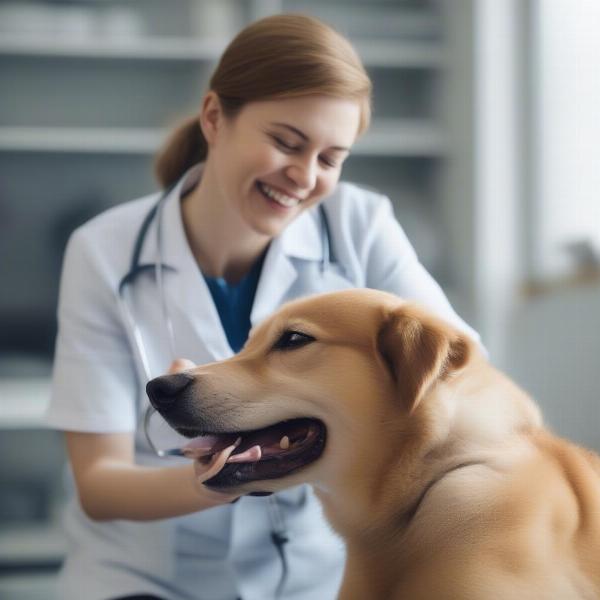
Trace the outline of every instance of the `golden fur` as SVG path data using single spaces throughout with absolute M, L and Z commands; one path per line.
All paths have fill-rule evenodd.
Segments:
M 279 489 L 306 482 L 313 484 L 332 526 L 346 541 L 348 556 L 340 600 L 600 600 L 600 459 L 595 455 L 555 436 L 543 427 L 537 407 L 521 389 L 489 364 L 476 345 L 461 332 L 421 308 L 379 291 L 354 290 L 321 295 L 290 303 L 254 330 L 244 350 L 231 360 L 198 367 L 190 372 L 200 384 L 194 398 L 205 416 L 231 431 L 254 429 L 295 417 L 314 417 L 327 425 L 327 444 L 320 459 L 282 479 L 246 484 L 235 492 Z M 287 351 L 273 350 L 277 338 L 290 329 L 314 336 L 315 342 Z

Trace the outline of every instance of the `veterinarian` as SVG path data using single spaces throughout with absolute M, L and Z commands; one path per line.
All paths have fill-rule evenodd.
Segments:
M 110 600 L 126 598 L 176 600 L 270 600 L 334 600 L 343 573 L 343 546 L 326 524 L 312 490 L 305 486 L 267 497 L 233 497 L 208 490 L 202 483 L 224 463 L 157 456 L 144 434 L 143 417 L 148 405 L 144 390 L 147 379 L 192 364 L 174 360 L 183 357 L 198 364 L 224 359 L 239 351 L 253 326 L 291 298 L 353 287 L 377 288 L 420 301 L 476 337 L 454 312 L 439 286 L 420 264 L 386 197 L 339 180 L 344 161 L 370 121 L 371 82 L 349 41 L 312 17 L 283 15 L 265 18 L 244 29 L 225 50 L 198 111 L 176 130 L 157 159 L 156 170 L 163 191 L 113 208 L 74 231 L 66 250 L 59 301 L 59 326 L 48 424 L 64 432 L 76 489 L 64 519 L 69 551 L 59 581 L 60 600 Z

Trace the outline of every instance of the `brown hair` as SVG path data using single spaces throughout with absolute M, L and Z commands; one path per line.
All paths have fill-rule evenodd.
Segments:
M 225 50 L 210 81 L 210 87 L 220 99 L 225 115 L 233 118 L 248 102 L 296 97 L 318 94 L 356 100 L 361 106 L 360 134 L 366 130 L 370 121 L 371 103 L 371 82 L 356 52 L 346 38 L 317 19 L 300 14 L 284 14 L 267 17 L 249 25 L 238 34 Z M 165 188 L 177 181 L 188 168 L 206 158 L 208 149 L 200 128 L 198 115 L 184 120 L 173 132 L 155 161 L 155 173 L 161 185 Z

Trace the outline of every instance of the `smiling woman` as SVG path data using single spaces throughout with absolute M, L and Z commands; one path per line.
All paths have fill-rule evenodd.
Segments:
M 368 128 L 371 111 L 371 82 L 355 50 L 348 41 L 326 25 L 316 19 L 301 15 L 278 15 L 259 21 L 241 31 L 225 51 L 210 81 L 210 89 L 218 96 L 225 115 L 231 119 L 246 105 L 252 102 L 319 95 L 348 99 L 357 103 L 360 108 L 359 134 Z M 196 114 L 185 121 L 175 132 L 157 159 L 156 169 L 159 180 L 164 187 L 178 180 L 187 169 L 206 157 L 207 146 L 198 129 L 198 120 Z
M 388 198 L 339 180 L 345 160 L 370 120 L 371 82 L 350 42 L 325 24 L 303 15 L 279 15 L 260 20 L 241 31 L 225 50 L 197 112 L 176 130 L 155 163 L 162 192 L 115 207 L 77 229 L 70 239 L 64 260 L 59 309 L 59 329 L 48 423 L 65 434 L 78 495 L 69 506 L 65 529 L 70 543 L 58 593 L 63 600 L 80 600 L 84 572 L 86 600 L 110 600 L 143 594 L 170 600 L 212 600 L 216 598 L 330 600 L 336 598 L 344 564 L 344 550 L 325 522 L 318 499 L 307 485 L 279 491 L 267 499 L 245 496 L 223 491 L 233 481 L 252 481 L 260 493 L 260 480 L 279 478 L 314 462 L 328 443 L 324 423 L 308 415 L 277 415 L 236 426 L 234 409 L 227 399 L 210 393 L 210 382 L 202 382 L 213 403 L 211 419 L 198 426 L 199 407 L 174 400 L 175 393 L 191 385 L 186 369 L 233 356 L 245 344 L 250 331 L 284 303 L 298 297 L 347 288 L 372 287 L 419 300 L 476 337 L 454 312 L 440 289 L 423 268 L 395 218 Z M 270 360 L 286 363 L 298 353 L 309 353 L 316 362 L 323 347 L 300 326 L 276 332 L 273 345 L 262 349 Z M 148 392 L 171 426 L 186 437 L 179 448 L 158 439 L 157 448 L 174 450 L 157 453 L 143 433 L 149 402 L 142 394 L 148 380 L 169 373 L 178 375 L 148 385 Z M 293 407 L 297 400 L 282 386 Z
M 301 213 L 332 192 L 339 179 L 343 162 L 358 133 L 360 110 L 356 101 L 320 95 L 253 102 L 243 107 L 235 117 L 227 117 L 215 92 L 209 92 L 204 99 L 199 122 L 210 149 L 205 164 L 201 181 L 183 205 L 185 223 L 195 256 L 205 272 L 234 280 L 247 270 L 248 264 L 224 264 L 215 262 L 216 255 L 225 258 L 234 241 L 238 244 L 242 241 L 254 248 L 254 258 L 259 255 L 269 241 Z M 216 219 L 221 225 L 219 232 L 215 227 Z
M 368 126 L 370 117 L 371 83 L 356 53 L 347 40 L 316 19 L 297 15 L 281 15 L 257 22 L 241 32 L 224 53 L 211 80 L 199 114 L 185 121 L 173 135 L 157 159 L 156 170 L 160 182 L 167 187 L 182 177 L 187 170 L 201 160 L 206 160 L 201 180 L 183 205 L 186 233 L 196 260 L 206 274 L 237 282 L 262 254 L 271 239 L 301 213 L 332 192 L 339 179 L 343 163 L 356 139 Z

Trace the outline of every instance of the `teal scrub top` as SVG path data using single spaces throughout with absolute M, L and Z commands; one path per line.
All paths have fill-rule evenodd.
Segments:
M 250 317 L 256 291 L 266 252 L 264 252 L 251 269 L 242 279 L 234 284 L 227 282 L 223 277 L 211 277 L 203 275 L 216 307 L 229 344 L 235 353 L 239 352 L 247 340 L 251 327 L 251 321 Z

